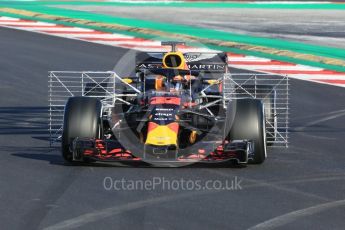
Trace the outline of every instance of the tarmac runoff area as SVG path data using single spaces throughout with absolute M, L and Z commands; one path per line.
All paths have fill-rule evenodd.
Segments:
M 78 5 L 56 5 L 55 7 L 85 11 L 120 17 L 135 18 L 145 20 L 178 24 L 218 30 L 235 33 L 273 38 L 278 38 L 293 41 L 303 42 L 311 44 L 329 46 L 340 48 L 345 48 L 345 14 L 343 10 L 290 9 L 269 9 L 217 8 L 210 9 L 206 8 L 163 7 L 159 6 L 142 7 L 134 6 L 100 6 L 88 5 L 84 6 Z

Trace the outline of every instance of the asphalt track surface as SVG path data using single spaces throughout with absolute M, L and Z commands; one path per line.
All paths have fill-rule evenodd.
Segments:
M 345 15 L 343 10 L 324 10 L 302 9 L 254 9 L 232 8 L 212 8 L 212 10 L 206 8 L 178 7 L 141 7 L 133 6 L 129 7 L 113 6 L 71 6 L 63 5 L 55 7 L 74 9 L 127 18 L 127 17 L 153 21 L 186 25 L 248 35 L 271 38 L 277 38 L 319 45 L 331 46 L 341 48 L 345 48 L 345 23 Z
M 113 68 L 115 64 L 128 50 L 10 29 L 0 28 L 0 178 L 0 229 L 183 229 L 272 229 L 343 229 L 345 206 L 345 154 L 344 150 L 345 124 L 345 89 L 295 80 L 291 80 L 291 143 L 288 149 L 269 149 L 269 157 L 263 165 L 249 166 L 244 168 L 226 167 L 148 168 L 139 167 L 92 165 L 69 166 L 64 163 L 58 150 L 49 148 L 47 137 L 47 70 L 108 70 Z M 205 182 L 209 180 L 233 181 L 237 177 L 242 189 L 232 190 L 197 190 L 187 191 L 181 188 L 177 190 L 163 190 L 161 186 L 153 190 L 117 191 L 104 189 L 103 182 L 105 177 L 130 180 L 152 180 L 155 176 L 170 181 L 180 179 Z

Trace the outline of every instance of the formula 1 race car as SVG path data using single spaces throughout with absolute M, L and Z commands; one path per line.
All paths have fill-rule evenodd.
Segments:
M 233 81 L 228 70 L 227 54 L 223 53 L 183 53 L 177 50 L 178 42 L 162 42 L 162 46 L 171 46 L 171 52 L 137 53 L 136 58 L 135 76 L 120 77 L 114 72 L 86 72 L 82 73 L 81 95 L 77 95 L 70 86 L 70 94 L 64 107 L 63 123 L 61 138 L 63 158 L 69 162 L 79 161 L 90 162 L 96 161 L 127 162 L 139 161 L 155 165 L 180 165 L 198 162 L 212 163 L 232 161 L 241 164 L 251 163 L 260 164 L 264 162 L 267 156 L 267 145 L 273 145 L 277 140 L 278 130 L 277 126 L 276 89 L 270 85 L 247 84 L 244 86 Z M 61 84 L 63 76 L 57 77 L 56 72 L 51 72 L 51 85 L 58 80 Z M 98 78 L 98 74 L 107 75 Z M 252 96 L 254 93 L 261 96 Z

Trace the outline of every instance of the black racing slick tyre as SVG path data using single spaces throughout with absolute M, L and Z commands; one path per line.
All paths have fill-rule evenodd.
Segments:
M 276 91 L 272 86 L 268 85 L 246 85 L 241 88 L 242 89 L 237 89 L 237 93 L 244 95 L 245 95 L 250 92 L 251 96 L 256 96 L 256 99 L 260 99 L 264 105 L 265 113 L 266 125 L 266 135 L 267 145 L 271 147 L 274 143 L 276 139 L 277 129 L 276 95 Z
M 100 101 L 96 98 L 86 97 L 70 97 L 65 106 L 62 138 L 62 155 L 65 160 L 69 162 L 73 162 L 73 154 L 71 150 L 71 147 L 74 139 L 78 137 L 81 138 L 100 138 L 102 134 L 102 124 L 101 119 L 102 105 Z
M 239 99 L 233 101 L 229 103 L 227 110 L 226 123 L 227 130 L 230 130 L 227 137 L 228 140 L 250 140 L 254 142 L 254 152 L 249 162 L 253 164 L 260 164 L 264 162 L 267 156 L 266 151 L 266 139 L 264 110 L 263 105 L 261 101 L 257 99 Z
M 265 110 L 266 126 L 266 136 L 267 144 L 268 146 L 272 146 L 276 140 L 277 127 L 277 123 L 275 95 L 275 91 L 271 91 L 266 97 L 262 99 L 262 104 L 263 102 Z

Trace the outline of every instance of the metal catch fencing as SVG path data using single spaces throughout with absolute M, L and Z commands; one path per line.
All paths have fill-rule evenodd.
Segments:
M 64 109 L 67 99 L 73 96 L 87 96 L 99 98 L 101 100 L 105 114 L 111 117 L 111 110 L 117 101 L 124 103 L 129 103 L 122 99 L 123 96 L 134 97 L 141 93 L 139 90 L 126 82 L 114 72 L 110 71 L 105 72 L 101 71 L 50 71 L 48 84 L 49 88 L 49 121 L 50 143 L 51 145 L 59 140 L 62 134 Z M 229 100 L 244 98 L 254 98 L 261 99 L 264 103 L 266 115 L 266 132 L 269 137 L 267 141 L 268 144 L 277 147 L 288 147 L 288 139 L 289 101 L 289 77 L 267 74 L 239 73 L 241 74 L 225 74 L 222 79 L 219 79 L 222 84 L 223 92 L 222 99 L 225 106 Z M 123 87 L 117 87 L 124 84 L 131 93 L 123 92 Z
M 271 74 L 243 73 L 233 73 L 224 75 L 223 80 L 223 96 L 225 105 L 229 100 L 244 98 L 253 98 L 260 99 L 264 105 L 266 117 L 266 125 L 267 145 L 275 147 L 288 147 L 289 141 L 289 80 L 288 76 L 283 76 Z
M 50 144 L 51 145 L 61 138 L 63 125 L 64 108 L 68 98 L 75 96 L 86 96 L 99 98 L 102 103 L 103 111 L 110 116 L 112 107 L 114 106 L 116 100 L 122 100 L 120 97 L 121 93 L 116 94 L 114 90 L 118 84 L 124 84 L 129 85 L 120 78 L 116 73 L 111 71 L 107 72 L 95 71 L 96 72 L 86 71 L 51 71 L 49 74 L 48 86 L 49 86 L 48 92 L 49 96 L 49 122 Z

